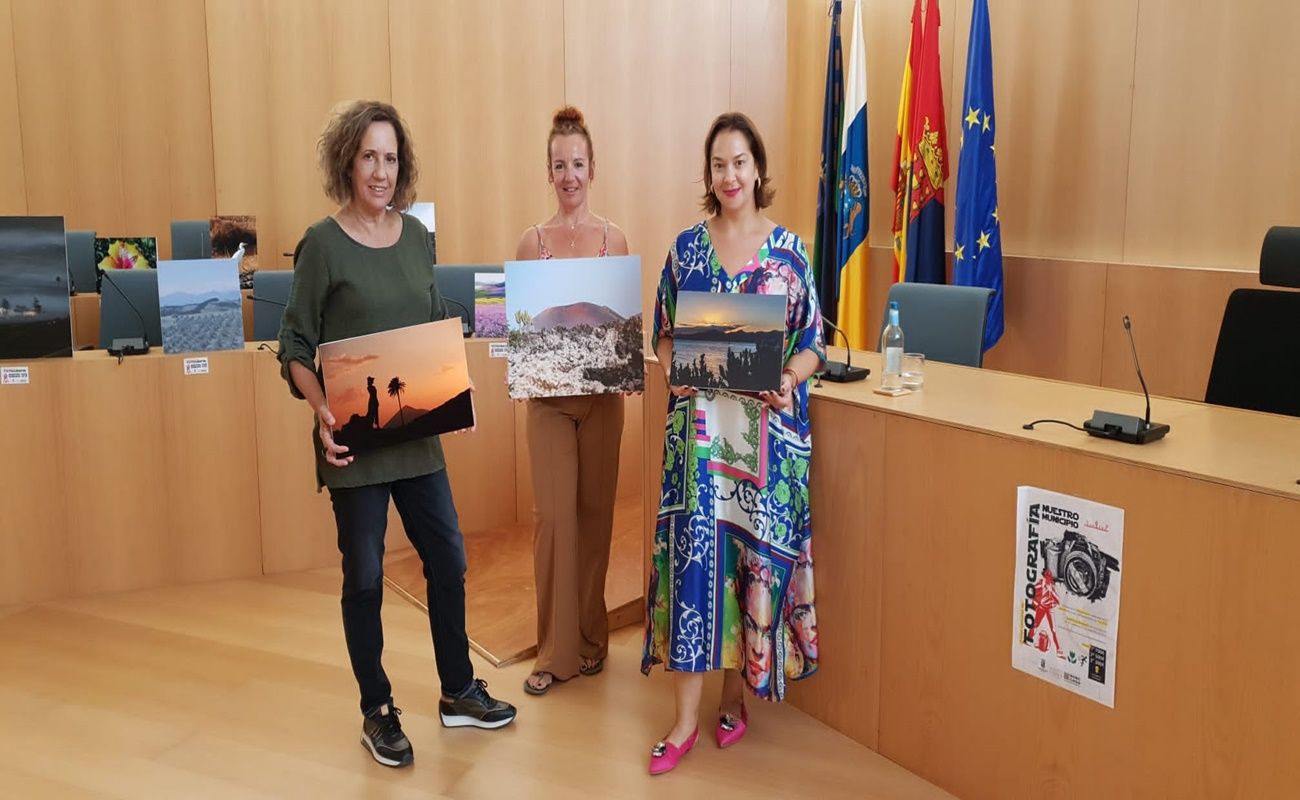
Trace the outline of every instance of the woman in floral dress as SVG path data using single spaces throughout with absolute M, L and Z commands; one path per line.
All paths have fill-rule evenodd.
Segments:
M 723 669 L 724 676 L 715 741 L 724 748 L 743 737 L 749 719 L 742 700 L 745 685 L 758 698 L 781 701 L 787 682 L 809 676 L 817 669 L 808 486 L 811 450 L 807 379 L 825 363 L 821 316 L 801 238 L 762 215 L 772 198 L 765 148 L 751 121 L 742 114 L 728 113 L 715 120 L 705 141 L 705 208 L 711 217 L 678 234 L 667 259 L 659 286 L 654 319 L 654 346 L 666 376 L 671 374 L 673 328 L 679 291 L 786 295 L 783 367 L 779 391 L 750 395 L 670 386 L 660 507 L 656 524 L 642 671 L 648 673 L 656 662 L 675 672 L 676 720 L 672 730 L 651 750 L 650 773 L 668 772 L 696 742 L 704 671 Z

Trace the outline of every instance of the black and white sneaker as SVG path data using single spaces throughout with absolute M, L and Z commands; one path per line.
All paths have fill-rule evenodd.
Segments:
M 458 695 L 445 696 L 440 700 L 439 709 L 441 722 L 444 727 L 462 727 L 469 726 L 487 729 L 495 729 L 507 725 L 514 720 L 517 712 L 514 706 L 491 697 L 486 690 L 486 680 L 474 679 L 469 686 Z
M 413 763 L 413 750 L 401 727 L 398 717 L 402 712 L 397 707 L 386 704 L 365 713 L 361 741 L 377 762 L 386 766 L 395 767 L 407 766 Z

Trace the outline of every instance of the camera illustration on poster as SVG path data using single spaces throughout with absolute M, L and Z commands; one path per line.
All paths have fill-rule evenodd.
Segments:
M 1113 708 L 1116 672 L 1124 514 L 1122 509 L 1038 488 L 1022 486 L 1017 489 L 1016 564 L 1013 593 L 1012 665 L 1017 669 Z

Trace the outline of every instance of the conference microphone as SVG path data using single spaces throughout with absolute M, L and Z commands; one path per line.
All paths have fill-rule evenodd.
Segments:
M 469 338 L 474 334 L 473 321 L 473 315 L 465 305 L 459 301 L 444 295 L 440 296 L 444 303 L 453 303 L 466 313 L 461 317 L 462 325 L 462 333 L 464 338 Z M 429 288 L 430 299 L 432 305 L 433 299 L 433 294 L 437 284 L 431 284 Z
M 249 294 L 249 299 L 255 302 L 260 302 L 267 303 L 278 306 L 282 308 L 287 308 L 287 303 L 277 300 Z
M 148 328 L 142 315 L 126 293 L 119 288 L 111 276 L 112 270 L 104 270 L 100 273 L 113 287 L 124 300 L 137 317 L 142 333 L 142 337 L 126 337 L 114 338 L 110 343 L 107 349 L 108 354 L 118 357 L 119 363 L 124 356 L 146 354 L 150 349 L 148 342 Z
M 827 319 L 823 318 L 824 323 L 840 334 L 845 343 L 846 351 L 846 361 L 842 363 L 837 361 L 827 361 L 825 372 L 821 373 L 818 377 L 832 382 L 846 383 L 864 380 L 869 375 L 870 369 L 851 366 L 851 349 L 849 341 L 845 333 L 834 323 Z
M 1129 318 L 1126 314 L 1123 318 L 1123 323 L 1130 345 L 1135 367 L 1146 401 L 1146 409 L 1144 418 L 1099 410 L 1095 410 L 1092 418 L 1083 423 L 1083 429 L 1091 435 L 1136 444 L 1144 444 L 1161 439 L 1170 431 L 1169 424 L 1151 422 L 1150 396 L 1139 363 Z

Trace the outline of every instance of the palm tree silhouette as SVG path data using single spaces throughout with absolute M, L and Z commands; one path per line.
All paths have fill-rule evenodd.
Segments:
M 387 392 L 390 397 L 396 397 L 399 405 L 399 418 L 401 425 L 405 426 L 404 415 L 401 400 L 401 392 L 406 389 L 406 384 L 397 377 L 393 377 L 387 385 Z

